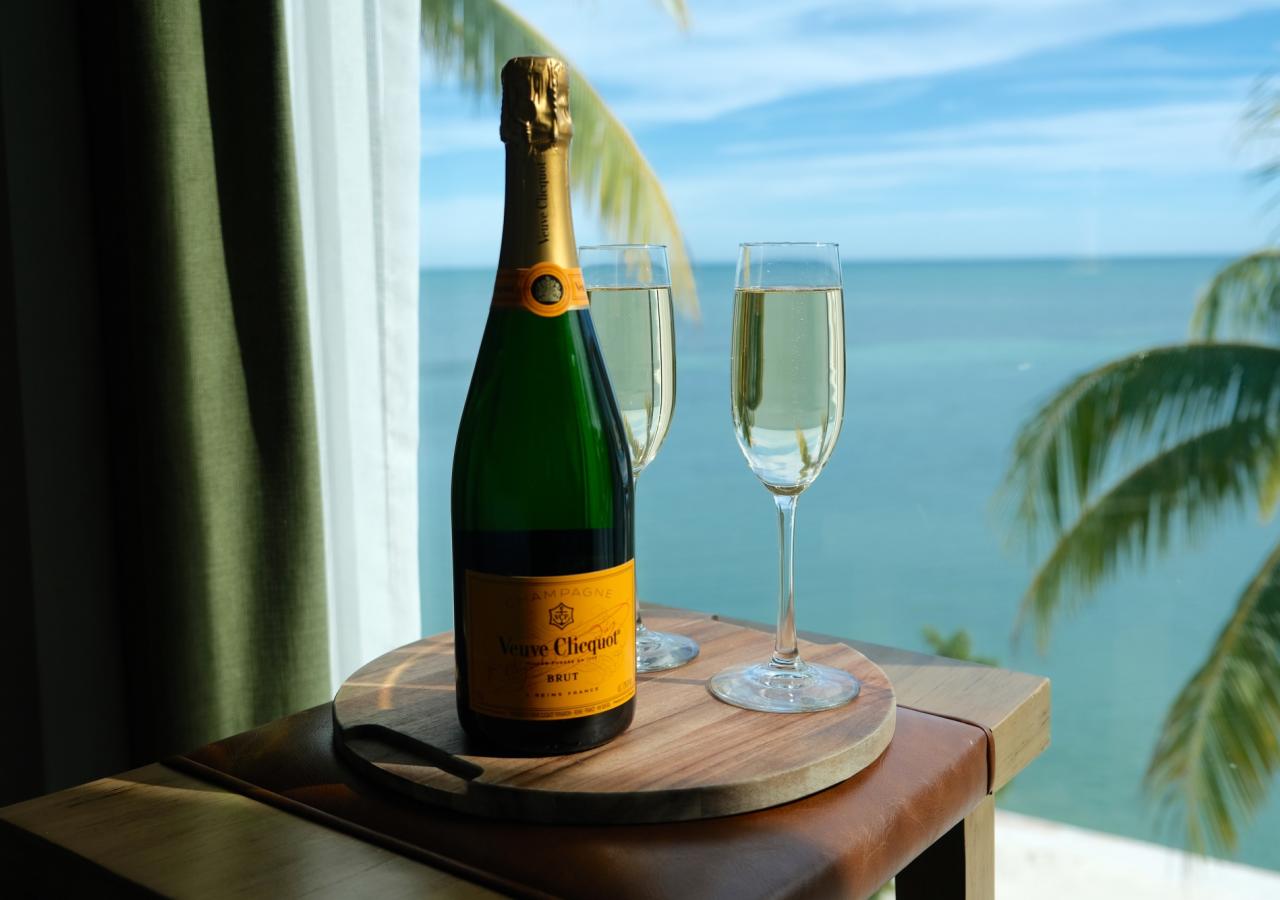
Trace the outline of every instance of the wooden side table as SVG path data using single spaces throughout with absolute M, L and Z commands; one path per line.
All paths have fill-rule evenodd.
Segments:
M 46 889 L 87 888 L 128 893 L 143 890 L 171 896 L 217 896 L 233 893 L 280 896 L 498 896 L 493 890 L 432 865 L 325 824 L 323 815 L 308 818 L 279 809 L 266 793 L 247 784 L 238 792 L 159 763 L 0 809 L 0 864 L 6 873 L 33 873 Z M 994 794 L 1049 745 L 1050 691 L 1047 679 L 861 642 L 847 641 L 885 669 L 895 687 L 901 707 L 970 724 L 987 732 L 987 791 L 964 817 L 898 872 L 897 893 L 900 898 L 992 898 L 994 870 Z M 645 615 L 657 627 L 679 628 L 679 618 L 697 614 L 666 610 Z M 738 817 L 716 820 L 730 831 Z M 807 633 L 808 640 L 829 641 L 835 639 Z M 281 766 L 288 766 L 287 748 L 281 748 Z M 797 884 L 797 893 L 822 891 Z M 527 893 L 519 883 L 511 891 Z

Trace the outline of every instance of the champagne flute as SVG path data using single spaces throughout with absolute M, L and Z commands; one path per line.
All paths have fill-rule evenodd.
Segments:
M 739 248 L 731 352 L 731 404 L 737 441 L 752 470 L 772 495 L 779 513 L 780 545 L 779 614 L 773 654 L 768 662 L 730 667 L 713 676 L 707 684 L 712 694 L 725 702 L 748 709 L 771 712 L 803 712 L 833 708 L 853 700 L 861 684 L 848 672 L 803 661 L 798 654 L 794 605 L 793 557 L 795 512 L 798 496 L 817 478 L 835 446 L 843 419 L 845 378 L 843 292 L 838 246 L 830 243 L 745 243 Z
M 591 316 L 630 447 L 633 476 L 636 480 L 656 455 L 668 432 L 675 405 L 675 370 L 674 319 L 665 246 L 659 245 L 610 245 L 579 247 L 579 258 L 589 296 Z M 692 660 L 700 652 L 697 642 L 686 636 L 655 631 L 645 628 L 637 602 L 636 636 L 638 673 L 646 673 L 674 668 Z

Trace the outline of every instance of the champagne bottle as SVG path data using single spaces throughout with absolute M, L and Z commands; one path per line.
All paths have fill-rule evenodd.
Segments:
M 633 484 L 625 435 L 592 324 L 573 233 L 568 188 L 568 146 L 572 131 L 565 64 L 550 58 L 515 58 L 503 67 L 501 137 L 506 145 L 506 199 L 499 265 L 490 310 L 457 437 L 452 482 L 452 517 L 458 715 L 465 730 L 482 747 L 525 755 L 566 753 L 600 745 L 623 731 L 633 718 L 635 690 L 635 589 L 633 547 Z

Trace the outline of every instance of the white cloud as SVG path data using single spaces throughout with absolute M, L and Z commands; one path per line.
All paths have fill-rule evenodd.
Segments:
M 954 162 L 1027 171 L 1054 172 L 1078 170 L 1171 174 L 1244 171 L 1248 160 L 1235 137 L 1241 133 L 1241 105 L 1231 101 L 1171 104 L 1098 110 L 1028 118 L 996 120 L 954 128 L 942 128 L 897 135 L 895 141 L 907 148 L 907 157 L 926 162 Z M 901 150 L 879 156 L 903 159 Z
M 1184 98 L 1211 96 L 1231 96 L 1246 97 L 1257 82 L 1257 78 L 1243 77 L 1216 78 L 1192 75 L 1130 75 L 1122 77 L 1113 75 L 1069 75 L 1061 77 L 1045 78 L 1014 86 L 1012 92 L 1027 95 L 1059 95 L 1063 94 L 1088 95 L 1101 99 L 1111 96 L 1138 92 Z
M 977 174 L 1019 174 L 1110 173 L 1169 176 L 1214 173 L 1245 173 L 1253 162 L 1233 136 L 1240 133 L 1240 105 L 1229 102 L 1156 105 L 1012 119 L 1000 119 L 963 126 L 910 131 L 869 139 L 862 149 L 832 150 L 849 144 L 825 139 L 790 138 L 740 143 L 729 148 L 732 156 L 708 172 L 677 174 L 664 180 L 672 194 L 699 204 L 721 192 L 749 185 L 757 192 L 820 197 L 835 191 L 858 193 L 925 183 L 958 182 Z
M 966 126 L 916 130 L 876 138 L 872 147 L 795 139 L 740 147 L 743 152 L 701 172 L 676 172 L 663 180 L 698 252 L 711 257 L 745 223 L 803 233 L 806 239 L 855 234 L 853 243 L 872 254 L 925 255 L 941 250 L 957 254 L 1043 252 L 1117 253 L 1159 248 L 1174 226 L 1183 230 L 1169 250 L 1195 247 L 1195 240 L 1252 243 L 1248 193 L 1242 176 L 1249 164 L 1232 137 L 1238 130 L 1240 109 L 1236 103 L 1169 104 L 989 121 Z M 1205 184 L 1207 179 L 1223 187 L 1214 200 L 1185 201 L 1179 192 L 1187 185 Z M 947 242 L 924 245 L 911 242 L 912 229 Z M 1207 203 L 1213 208 L 1203 222 L 1217 225 L 1195 230 Z M 751 233 L 750 238 L 780 238 L 786 235 Z M 1112 195 L 1123 189 L 1127 200 Z
M 1130 0 L 1120 3 L 1109 0 L 864 0 L 858 3 L 818 0 L 748 4 L 740 0 L 706 0 L 692 5 L 693 28 L 684 36 L 650 4 L 585 4 L 546 0 L 514 0 L 513 5 L 551 37 L 600 89 L 612 106 L 630 123 L 698 120 L 807 92 L 906 78 L 939 75 L 1013 60 L 1039 52 L 1118 35 L 1163 27 L 1200 24 L 1229 19 L 1253 10 L 1280 6 L 1277 0 Z
M 903 94 L 924 88 L 908 81 L 1001 63 L 1084 42 L 1162 27 L 1210 23 L 1264 8 L 1280 8 L 1280 0 L 1129 0 L 1123 3 L 1102 0 L 866 0 L 853 4 L 836 0 L 792 0 L 788 3 L 745 4 L 740 0 L 706 0 L 693 4 L 694 26 L 686 36 L 652 4 L 583 3 L 560 0 L 510 0 L 512 5 L 556 42 L 593 81 L 619 116 L 632 127 L 708 119 L 729 112 L 816 91 L 894 81 L 882 103 L 902 102 Z M 1111 87 L 1145 90 L 1199 90 L 1202 97 L 1212 86 L 1235 93 L 1245 87 L 1236 79 L 1196 79 L 1194 72 L 1225 60 L 1151 46 L 1133 44 L 1105 57 L 1107 67 L 1136 73 L 1122 85 L 1090 71 L 1028 86 L 1032 91 L 1095 89 L 1101 95 Z M 495 103 L 486 100 L 469 107 L 454 103 L 445 110 L 424 110 L 423 154 L 434 156 L 496 146 Z M 449 93 L 452 83 L 427 66 L 423 78 L 436 92 Z

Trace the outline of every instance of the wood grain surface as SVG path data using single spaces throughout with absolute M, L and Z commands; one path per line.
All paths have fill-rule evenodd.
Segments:
M 937 715 L 977 724 L 992 734 L 992 791 L 999 790 L 1049 746 L 1051 733 L 1051 683 L 1045 677 L 867 642 L 802 631 L 801 637 L 817 643 L 844 642 L 876 662 L 888 676 L 900 705 Z M 669 607 L 645 607 L 645 620 L 654 619 L 656 629 L 665 616 L 686 617 L 689 613 Z M 771 633 L 771 625 L 718 616 L 717 619 Z
M 663 822 L 718 816 L 764 808 L 797 799 L 842 781 L 877 759 L 892 738 L 896 707 L 893 689 L 883 671 L 860 653 L 844 645 L 801 642 L 801 658 L 849 670 L 864 683 L 859 697 L 845 707 L 812 714 L 768 714 L 739 709 L 716 700 L 706 691 L 705 680 L 727 665 L 767 659 L 772 648 L 771 635 L 697 614 L 653 616 L 653 627 L 690 634 L 703 645 L 699 658 L 685 667 L 639 678 L 636 720 L 623 735 L 600 748 L 565 756 L 530 758 L 481 756 L 472 752 L 456 720 L 452 636 L 430 637 L 390 652 L 357 671 L 340 689 L 334 702 L 335 723 L 343 729 L 370 723 L 395 729 L 481 768 L 483 773 L 469 779 L 448 774 L 413 754 L 364 737 L 337 741 L 347 760 L 366 775 L 425 802 L 482 815 L 541 822 Z
M 142 768 L 0 809 L 0 818 L 63 847 L 132 882 L 164 896 L 191 898 L 238 896 L 334 898 L 360 896 L 387 898 L 441 896 L 467 899 L 500 896 L 483 887 L 240 794 L 233 793 L 156 763 Z M 0 896 L 16 886 L 0 878 Z

